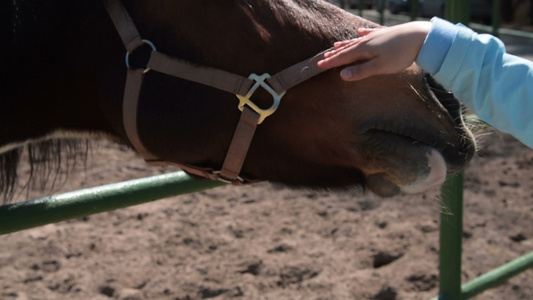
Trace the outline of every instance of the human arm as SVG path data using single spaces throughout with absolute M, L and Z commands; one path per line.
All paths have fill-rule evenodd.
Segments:
M 417 64 L 433 76 L 435 80 L 452 92 L 481 119 L 497 129 L 512 135 L 533 149 L 533 62 L 510 54 L 506 53 L 504 44 L 498 39 L 488 34 L 479 34 L 461 25 L 455 25 L 435 17 L 432 21 L 434 27 L 429 34 L 416 60 Z
M 361 38 L 337 44 L 334 50 L 326 55 L 324 60 L 318 63 L 321 68 L 329 68 L 354 63 L 356 64 L 343 69 L 340 76 L 345 80 L 358 80 L 372 75 L 393 73 L 403 71 L 402 67 L 411 65 L 413 61 L 429 73 L 447 89 L 451 91 L 483 120 L 497 129 L 511 134 L 533 149 L 533 62 L 506 53 L 502 42 L 490 35 L 480 35 L 467 28 L 436 18 L 430 23 L 430 29 L 421 40 L 421 33 L 410 25 L 404 25 L 400 33 L 401 49 L 409 55 L 405 55 L 394 46 L 398 32 L 386 29 L 372 32 Z M 389 51 L 390 46 L 395 50 Z

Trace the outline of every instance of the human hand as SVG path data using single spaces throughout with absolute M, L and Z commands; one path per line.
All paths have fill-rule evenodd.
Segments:
M 412 65 L 416 58 L 424 41 L 432 26 L 430 22 L 421 21 L 417 21 L 380 29 L 358 29 L 359 38 L 335 43 L 332 51 L 325 53 L 324 59 L 318 62 L 318 66 L 323 69 L 328 69 L 349 64 L 353 64 L 341 70 L 341 77 L 343 80 L 350 81 L 360 80 L 374 75 L 383 74 L 391 74 L 400 72 Z

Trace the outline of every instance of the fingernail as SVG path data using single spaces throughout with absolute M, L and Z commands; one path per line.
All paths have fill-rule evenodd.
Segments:
M 341 78 L 346 79 L 350 79 L 352 77 L 352 73 L 351 70 L 345 69 L 343 69 L 340 74 L 341 76 Z

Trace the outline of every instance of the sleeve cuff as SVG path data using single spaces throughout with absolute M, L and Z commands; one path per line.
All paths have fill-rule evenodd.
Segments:
M 417 57 L 416 62 L 420 67 L 432 75 L 436 74 L 440 69 L 443 62 L 457 34 L 457 28 L 451 23 L 439 18 L 435 17 L 430 20 L 433 25 L 431 30 L 428 34 L 420 51 Z

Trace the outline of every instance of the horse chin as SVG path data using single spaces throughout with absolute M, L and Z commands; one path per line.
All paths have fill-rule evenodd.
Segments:
M 388 197 L 403 193 L 404 194 L 413 194 L 422 193 L 434 188 L 440 187 L 446 178 L 448 169 L 447 165 L 444 158 L 440 152 L 431 148 L 418 158 L 416 163 L 412 164 L 409 168 L 404 168 L 400 165 L 396 164 L 390 169 L 385 169 L 379 172 L 366 174 L 366 187 L 374 193 L 383 197 Z
M 427 103 L 433 119 L 418 115 L 401 116 L 393 120 L 385 118 L 371 123 L 372 127 L 363 131 L 362 138 L 358 148 L 361 151 L 364 163 L 361 170 L 365 176 L 367 188 L 376 194 L 382 196 L 393 196 L 400 193 L 409 194 L 421 193 L 441 185 L 444 181 L 447 174 L 454 174 L 463 169 L 473 156 L 475 151 L 475 142 L 471 133 L 464 124 L 460 104 L 458 100 L 430 77 L 426 75 L 423 94 L 426 95 Z
M 433 149 L 428 153 L 426 155 L 426 165 L 421 167 L 416 174 L 399 174 L 398 171 L 383 173 L 378 173 L 367 175 L 366 187 L 379 196 L 388 197 L 393 196 L 401 193 L 406 194 L 414 194 L 421 193 L 440 186 L 444 181 L 446 177 L 447 171 L 446 163 L 442 155 L 437 150 Z

